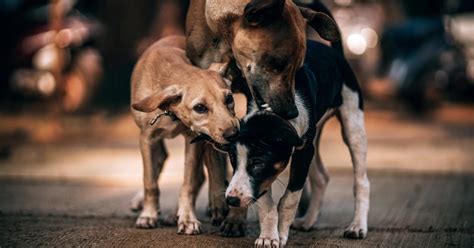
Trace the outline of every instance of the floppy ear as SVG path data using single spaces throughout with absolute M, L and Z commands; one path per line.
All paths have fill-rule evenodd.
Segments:
M 261 111 L 248 119 L 245 124 L 247 130 L 251 130 L 254 137 L 261 137 L 267 142 L 271 144 L 281 144 L 298 147 L 304 144 L 304 140 L 300 138 L 297 132 L 293 126 L 287 121 L 275 114 L 270 112 L 265 111 Z
M 285 0 L 251 0 L 246 6 L 244 10 L 244 16 L 247 23 L 252 26 L 261 26 L 266 24 L 282 16 L 285 4 Z
M 310 26 L 315 29 L 322 38 L 329 41 L 334 42 L 341 40 L 341 35 L 339 31 L 338 27 L 335 21 L 329 16 L 321 12 L 317 12 L 310 9 L 309 8 L 299 7 L 300 11 L 305 19 L 307 19 Z
M 181 100 L 182 94 L 181 90 L 175 87 L 169 87 L 161 91 L 155 93 L 138 102 L 132 104 L 132 108 L 138 111 L 145 112 L 151 112 L 159 108 L 163 110 L 168 110 L 171 104 L 177 103 Z
M 213 63 L 209 66 L 208 70 L 214 71 L 218 73 L 223 79 L 223 80 L 228 87 L 230 87 L 232 86 L 232 82 L 228 79 L 226 78 L 229 68 L 229 62 L 224 62 L 226 63 Z
M 229 62 L 224 62 L 226 63 L 211 63 L 208 69 L 214 71 L 218 73 L 222 76 L 224 76 L 225 75 L 227 71 L 229 66 Z
M 277 128 L 272 129 L 271 136 L 272 137 L 274 137 L 276 142 L 290 145 L 294 147 L 298 147 L 303 145 L 304 143 L 303 139 L 300 138 L 296 130 L 295 129 L 288 121 L 282 119 L 281 118 L 280 123 L 277 127 Z

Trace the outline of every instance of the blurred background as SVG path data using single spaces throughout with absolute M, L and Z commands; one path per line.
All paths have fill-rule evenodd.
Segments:
M 138 130 L 129 114 L 130 77 L 134 64 L 139 56 L 151 43 L 164 36 L 172 34 L 183 34 L 188 0 L 143 0 L 139 1 L 119 0 L 0 0 L 0 21 L 3 25 L 0 48 L 0 178 L 11 180 L 100 181 L 132 185 L 138 189 L 141 184 L 141 160 L 138 148 Z M 325 0 L 342 31 L 345 53 L 360 81 L 367 102 L 366 115 L 370 146 L 369 170 L 436 171 L 451 173 L 474 172 L 473 142 L 474 134 L 474 1 L 468 0 Z M 323 135 L 323 157 L 330 170 L 350 170 L 350 158 L 340 138 L 338 124 L 333 120 Z M 171 155 L 160 184 L 179 186 L 182 177 L 183 147 L 182 138 L 167 141 Z M 311 7 L 312 0 L 297 0 L 298 4 Z M 308 30 L 312 38 L 318 39 L 317 35 Z
M 183 34 L 187 6 L 189 2 L 185 0 L 144 0 L 135 2 L 124 0 L 0 0 L 0 22 L 4 25 L 0 48 L 1 59 L 0 74 L 0 161 L 4 164 L 31 157 L 31 162 L 35 164 L 45 156 L 44 152 L 34 155 L 37 150 L 59 145 L 64 148 L 63 144 L 114 147 L 137 147 L 137 131 L 129 115 L 130 75 L 135 62 L 140 55 L 153 41 L 170 34 Z M 342 30 L 345 53 L 356 73 L 363 88 L 368 108 L 368 122 L 384 131 L 383 119 L 377 115 L 390 116 L 387 122 L 408 120 L 426 125 L 435 125 L 437 121 L 450 124 L 459 122 L 465 129 L 450 128 L 471 138 L 474 107 L 474 2 L 469 0 L 422 0 L 418 1 L 402 0 L 325 0 Z M 297 0 L 298 4 L 311 7 L 312 0 Z M 31 148 L 24 157 L 22 150 L 25 146 Z M 314 32 L 310 37 L 319 39 Z M 139 169 L 139 161 L 133 166 Z

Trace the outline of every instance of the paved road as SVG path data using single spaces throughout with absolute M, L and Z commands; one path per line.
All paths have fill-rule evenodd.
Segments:
M 135 216 L 128 209 L 128 202 L 135 192 L 136 187 L 115 185 L 50 182 L 23 182 L 4 180 L 0 182 L 0 208 L 3 212 L 0 216 L 0 245 L 5 246 L 110 246 L 209 247 L 230 247 L 249 246 L 257 236 L 258 231 L 254 216 L 250 218 L 247 238 L 220 238 L 217 228 L 210 226 L 204 212 L 206 204 L 205 193 L 201 196 L 198 202 L 199 213 L 205 225 L 205 234 L 193 237 L 178 235 L 175 227 L 160 227 L 154 230 L 137 230 L 133 226 Z M 474 243 L 474 176 L 456 175 L 387 173 L 375 172 L 371 174 L 372 188 L 372 201 L 369 219 L 369 237 L 365 240 L 346 240 L 341 237 L 344 228 L 349 222 L 352 214 L 351 177 L 349 173 L 341 172 L 332 177 L 326 196 L 318 228 L 309 232 L 292 231 L 289 246 L 305 246 L 316 245 L 324 247 L 371 247 L 375 246 L 388 247 L 472 247 Z M 171 187 L 163 190 L 162 201 L 165 215 L 173 211 L 177 196 L 178 187 Z

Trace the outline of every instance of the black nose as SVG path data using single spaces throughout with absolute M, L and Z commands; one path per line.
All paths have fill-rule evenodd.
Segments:
M 230 128 L 228 128 L 228 129 L 224 131 L 223 135 L 224 139 L 226 139 L 228 141 L 233 141 L 237 136 L 239 132 L 238 128 L 234 127 Z
M 290 108 L 289 109 L 282 113 L 282 117 L 288 120 L 293 119 L 297 117 L 298 117 L 299 113 L 297 108 L 295 107 L 297 106 L 294 106 Z
M 240 205 L 240 199 L 238 197 L 234 197 L 230 196 L 226 198 L 226 201 L 228 205 L 235 207 L 239 207 Z

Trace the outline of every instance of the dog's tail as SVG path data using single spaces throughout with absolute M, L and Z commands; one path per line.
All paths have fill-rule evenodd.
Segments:
M 314 0 L 310 2 L 312 3 L 300 3 L 300 1 L 295 1 L 297 4 L 303 7 L 309 8 L 315 11 L 324 13 L 330 17 L 334 20 L 335 20 L 330 10 L 322 3 L 318 0 Z M 332 47 L 338 51 L 344 56 L 344 53 L 342 41 L 342 37 L 339 37 L 338 41 L 334 42 L 331 42 L 331 47 Z M 340 30 L 339 25 L 338 28 Z M 337 21 L 336 24 L 337 26 Z

